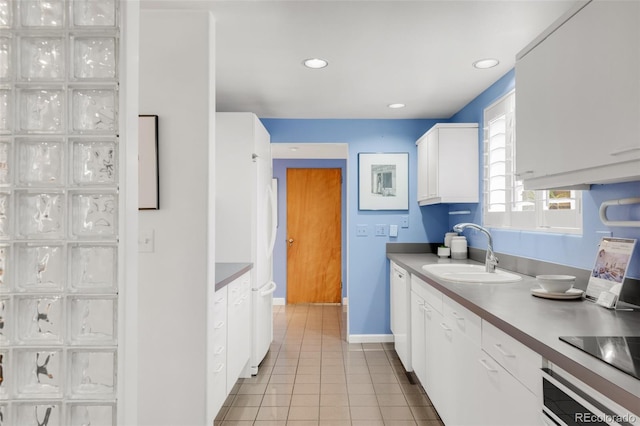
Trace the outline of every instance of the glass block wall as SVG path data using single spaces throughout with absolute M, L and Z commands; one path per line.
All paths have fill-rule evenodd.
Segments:
M 118 188 L 118 67 L 119 33 L 117 0 L 0 0 L 0 425 L 40 426 L 115 425 L 117 380 L 118 216 L 119 197 Z

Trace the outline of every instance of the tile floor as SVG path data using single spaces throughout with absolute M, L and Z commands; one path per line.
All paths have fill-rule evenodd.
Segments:
M 341 426 L 416 425 L 439 426 L 443 425 L 427 396 L 419 385 L 411 384 L 391 344 L 348 344 L 345 339 L 345 315 L 340 305 L 289 305 L 274 307 L 274 341 L 256 376 L 238 381 L 214 422 L 216 426 L 245 425 L 266 426 L 270 425 Z

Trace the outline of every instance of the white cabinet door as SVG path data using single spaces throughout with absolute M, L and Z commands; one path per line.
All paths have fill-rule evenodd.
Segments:
M 437 124 L 426 133 L 416 142 L 418 154 L 418 178 L 417 189 L 418 201 L 420 205 L 424 205 L 440 203 L 478 202 L 479 198 L 479 161 L 478 154 L 479 150 L 478 127 L 475 123 L 455 123 L 453 124 Z
M 434 384 L 440 396 L 440 406 L 434 404 L 445 424 L 458 425 L 471 425 L 476 424 L 479 412 L 484 409 L 478 402 L 478 395 L 482 392 L 473 378 L 476 373 L 477 354 L 480 350 L 480 327 L 481 321 L 478 316 L 447 297 L 443 297 L 444 315 L 440 318 L 439 329 L 436 339 L 436 345 L 441 351 L 439 362 L 433 366 L 440 376 L 440 381 Z
M 450 385 L 449 380 L 445 371 L 450 362 L 446 358 L 444 349 L 446 340 L 445 337 L 445 331 L 441 325 L 443 322 L 443 315 L 435 309 L 430 309 L 425 314 L 425 329 L 427 337 L 425 341 L 426 361 L 426 378 L 422 385 L 439 413 L 441 409 L 444 405 L 445 395 L 444 389 Z
M 521 57 L 516 63 L 516 173 L 525 183 L 525 188 L 538 189 L 611 181 L 640 180 L 640 31 L 640 3 L 632 1 L 593 1 Z
M 411 356 L 413 369 L 419 381 L 424 385 L 426 382 L 427 357 L 426 346 L 427 336 L 425 314 L 428 309 L 425 300 L 412 290 L 411 295 Z
M 479 374 L 474 375 L 474 386 L 477 390 L 477 398 L 480 408 L 476 413 L 478 421 L 474 424 L 497 426 L 510 426 L 517 424 L 523 426 L 541 425 L 541 410 L 536 396 L 510 374 L 484 351 L 480 350 L 474 364 Z
M 428 133 L 426 142 L 427 146 L 427 161 L 426 165 L 427 173 L 427 199 L 438 199 L 441 195 L 439 188 L 440 168 L 440 163 L 442 160 L 439 154 L 439 138 L 441 130 L 439 129 L 429 134 Z M 442 164 L 443 168 L 447 166 L 446 164 Z
M 424 165 L 428 165 L 428 161 L 429 155 L 427 145 L 427 138 L 422 138 L 416 143 L 417 147 L 417 162 L 418 166 L 417 171 L 417 200 L 420 201 L 429 199 L 429 184 L 430 180 L 428 174 L 429 167 Z

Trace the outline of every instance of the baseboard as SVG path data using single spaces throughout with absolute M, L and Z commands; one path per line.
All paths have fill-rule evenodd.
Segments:
M 344 297 L 342 300 L 342 305 L 344 306 L 348 306 L 348 297 Z
M 273 301 L 273 305 L 285 305 L 285 298 L 275 298 L 274 296 Z
M 348 335 L 348 343 L 384 343 L 393 342 L 394 338 L 393 334 L 362 334 L 360 335 Z

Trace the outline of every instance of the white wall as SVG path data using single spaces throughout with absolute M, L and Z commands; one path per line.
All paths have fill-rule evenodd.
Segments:
M 154 253 L 139 253 L 139 378 L 139 425 L 205 425 L 207 295 L 209 258 L 214 256 L 208 248 L 209 192 L 208 176 L 210 128 L 209 117 L 215 118 L 211 100 L 215 85 L 210 70 L 212 43 L 210 39 L 210 17 L 207 11 L 157 10 L 142 9 L 140 26 L 140 114 L 155 114 L 159 116 L 159 139 L 160 209 L 156 211 L 140 211 L 139 216 L 140 232 L 151 230 L 155 232 Z

